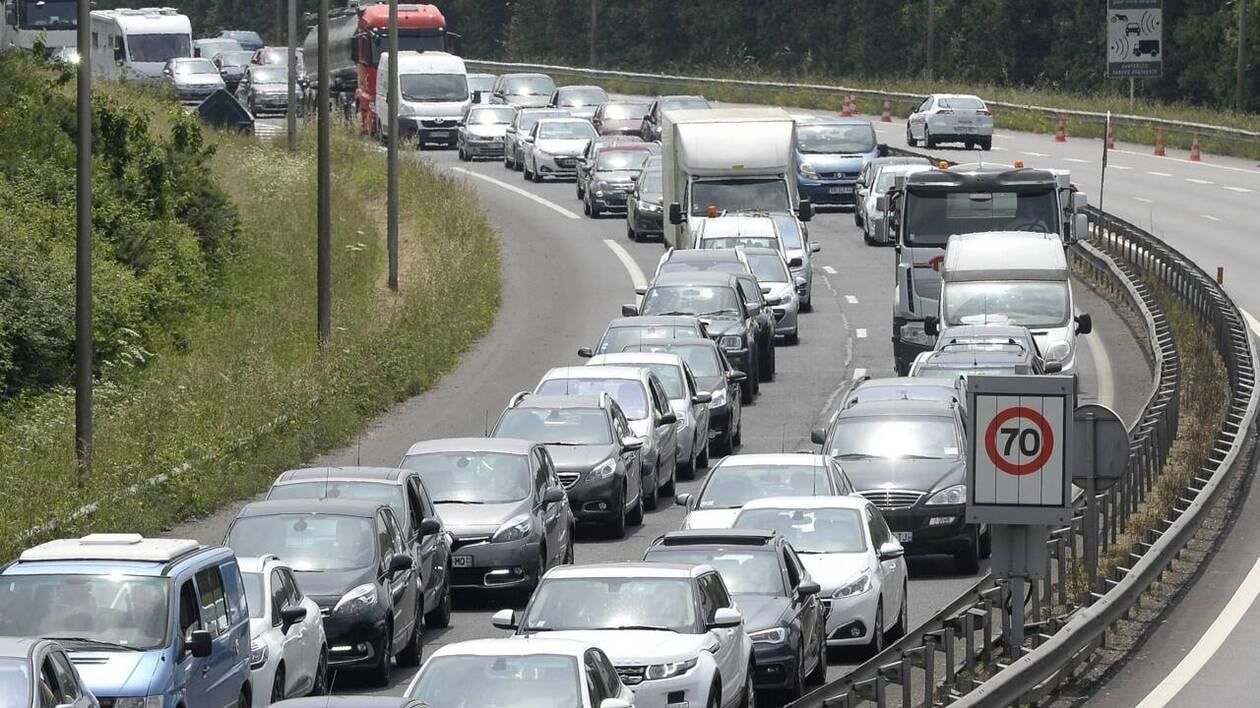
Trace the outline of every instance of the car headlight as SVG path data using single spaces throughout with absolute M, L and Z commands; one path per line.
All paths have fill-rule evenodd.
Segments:
M 549 159 L 553 157 L 551 154 L 540 148 L 535 147 L 535 156 Z
M 931 496 L 925 505 L 961 505 L 966 503 L 966 484 L 958 484 L 939 491 Z
M 367 583 L 355 587 L 343 595 L 332 609 L 333 614 L 344 610 L 347 614 L 352 614 L 368 608 L 378 602 L 375 584 Z
M 255 639 L 251 641 L 250 650 L 250 665 L 251 669 L 257 669 L 264 665 L 268 658 L 269 652 L 267 645 L 259 639 Z
M 650 202 L 638 199 L 637 206 L 639 210 L 653 213 L 662 211 L 662 205 L 654 202 Z
M 749 633 L 749 638 L 753 644 L 780 644 L 786 641 L 787 633 L 785 629 L 781 628 L 773 628 Z
M 400 102 L 398 108 L 397 115 L 401 117 L 415 115 L 415 108 L 406 102 Z
M 512 518 L 507 521 L 498 528 L 491 538 L 491 542 L 507 542 L 519 540 L 528 536 L 533 521 L 529 515 L 523 514 Z
M 727 391 L 726 387 L 721 387 L 713 392 L 709 406 L 711 408 L 719 408 L 725 406 L 727 402 Z
M 909 322 L 901 327 L 900 333 L 901 339 L 904 341 L 922 346 L 930 347 L 934 344 L 935 338 L 927 334 L 924 330 L 922 322 Z
M 1051 362 L 1060 362 L 1065 360 L 1071 355 L 1071 347 L 1066 340 L 1052 343 L 1046 350 L 1045 357 L 1046 361 Z
M 729 335 L 725 336 L 722 336 L 719 341 L 719 346 L 724 349 L 737 350 L 744 348 L 744 341 L 741 336 L 733 335 Z
M 648 665 L 645 672 L 645 678 L 648 680 L 655 680 L 671 678 L 684 674 L 693 668 L 698 664 L 698 659 L 693 658 L 683 661 L 668 663 Z
M 869 571 L 863 571 L 861 575 L 855 579 L 837 588 L 832 594 L 832 599 L 839 599 L 848 598 L 863 594 L 871 589 L 872 585 Z
M 609 187 L 608 183 L 604 180 L 600 180 L 595 183 L 595 196 L 602 196 L 608 191 Z
M 811 179 L 819 179 L 819 176 L 816 170 L 808 163 L 802 163 L 799 167 L 800 174 Z
M 159 695 L 155 696 L 137 697 L 123 697 L 115 699 L 114 704 L 115 708 L 162 708 L 163 702 L 163 697 Z
M 598 480 L 607 478 L 615 474 L 616 470 L 616 461 L 611 458 L 602 462 L 593 468 L 590 474 L 591 480 Z

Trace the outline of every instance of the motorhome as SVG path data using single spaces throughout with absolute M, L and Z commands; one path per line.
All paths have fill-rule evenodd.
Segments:
M 0 50 L 31 50 L 40 42 L 45 49 L 46 54 L 77 45 L 77 0 L 4 0 L 4 21 L 0 28 Z
M 132 81 L 140 83 L 157 83 L 163 80 L 162 70 L 170 59 L 193 57 L 190 19 L 173 8 L 141 8 L 137 9 L 95 10 L 91 12 L 91 35 L 92 39 L 91 66 L 93 76 L 114 81 Z
M 418 145 L 433 143 L 454 146 L 459 127 L 470 104 L 470 99 L 465 64 L 459 57 L 440 51 L 401 51 L 398 55 L 398 71 L 400 100 L 398 108 L 400 138 L 415 139 Z M 388 130 L 388 76 L 393 58 L 388 52 L 381 54 L 378 68 L 380 79 L 373 106 L 373 133 L 383 136 Z

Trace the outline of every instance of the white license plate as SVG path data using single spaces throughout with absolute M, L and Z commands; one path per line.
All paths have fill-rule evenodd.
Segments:
M 900 543 L 907 543 L 913 541 L 913 532 L 902 532 L 898 531 L 893 534 L 896 540 Z
M 827 190 L 831 194 L 850 194 L 854 192 L 854 188 L 851 186 L 840 186 L 836 187 L 831 187 Z
M 973 126 L 967 125 L 959 125 L 956 127 L 956 131 L 961 134 L 967 134 L 972 133 L 976 130 Z
M 429 133 L 429 137 L 435 139 L 445 139 L 449 137 L 449 132 L 445 131 L 436 131 Z
M 469 568 L 473 565 L 471 556 L 463 555 L 456 555 L 451 557 L 451 566 L 454 568 Z

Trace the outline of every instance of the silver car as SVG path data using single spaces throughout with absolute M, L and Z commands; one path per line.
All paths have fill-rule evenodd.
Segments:
M 531 73 L 511 73 L 500 75 L 497 79 L 490 102 L 494 104 L 508 104 L 519 108 L 547 106 L 556 88 L 554 80 L 545 74 Z
M 889 156 L 871 159 L 864 164 L 855 184 L 855 196 L 854 223 L 856 227 L 861 228 L 874 210 L 874 198 L 871 193 L 871 189 L 875 182 L 879 171 L 888 165 L 903 164 L 914 164 L 931 165 L 931 160 L 925 156 Z
M 77 708 L 98 708 L 99 702 L 86 687 L 63 647 L 54 641 L 44 639 L 4 638 L 0 640 L 0 695 L 4 695 L 4 705 L 13 708 L 43 708 L 50 706 Z
M 474 104 L 488 104 L 496 84 L 497 76 L 493 74 L 479 73 L 468 73 L 466 76 L 470 96 Z
M 853 494 L 853 486 L 837 461 L 827 455 L 807 453 L 730 454 L 716 464 L 697 493 L 677 495 L 676 504 L 688 510 L 682 525 L 684 529 L 730 528 L 744 504 L 757 499 L 788 496 L 844 496 Z
M 569 110 L 574 116 L 588 120 L 592 119 L 598 107 L 609 100 L 608 93 L 601 87 L 590 85 L 572 85 L 558 88 L 552 96 L 550 102 L 550 106 Z
M 812 289 L 813 279 L 812 260 L 813 254 L 821 251 L 821 245 L 809 239 L 808 227 L 794 214 L 778 212 L 770 214 L 778 232 L 780 246 L 793 278 L 802 278 L 805 282 L 796 286 L 800 312 L 812 312 Z
M 474 105 L 469 110 L 464 121 L 457 130 L 456 143 L 459 159 L 463 161 L 474 160 L 481 157 L 498 158 L 504 156 L 506 135 L 516 115 L 516 109 L 510 106 L 494 105 Z
M 951 94 L 932 94 L 926 99 L 906 121 L 906 142 L 911 148 L 920 144 L 931 150 L 941 143 L 961 143 L 969 150 L 978 147 L 986 151 L 991 149 L 993 130 L 992 112 L 980 98 L 973 95 Z
M 548 118 L 538 121 L 525 140 L 522 162 L 523 178 L 528 181 L 541 182 L 547 178 L 576 178 L 577 160 L 589 141 L 597 136 L 589 121 L 575 118 Z
M 873 245 L 879 243 L 887 245 L 891 240 L 881 240 L 882 231 L 880 227 L 885 215 L 876 207 L 878 198 L 887 194 L 897 176 L 907 175 L 932 169 L 931 165 L 924 161 L 916 161 L 909 163 L 885 164 L 872 171 L 869 183 L 862 186 L 858 204 L 855 210 L 855 217 L 860 212 L 862 216 L 860 225 L 865 243 Z
M 791 274 L 782 253 L 778 249 L 744 248 L 744 255 L 767 300 L 773 302 L 776 298 L 780 303 L 770 306 L 774 319 L 775 335 L 783 338 L 784 344 L 795 345 L 799 343 L 799 301 L 798 290 L 805 288 L 805 279 L 801 276 Z
M 547 108 L 526 108 L 517 110 L 514 120 L 510 123 L 505 132 L 504 143 L 504 168 L 521 171 L 523 163 L 524 148 L 526 144 L 526 139 L 539 120 L 549 118 L 561 118 L 570 117 L 569 111 Z
M 175 58 L 168 61 L 162 70 L 162 74 L 174 97 L 182 103 L 199 103 L 217 90 L 225 89 L 225 83 L 217 66 L 209 58 Z

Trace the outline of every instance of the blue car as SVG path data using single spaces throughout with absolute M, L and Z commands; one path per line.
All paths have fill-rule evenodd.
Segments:
M 53 541 L 31 548 L 0 570 L 0 635 L 42 637 L 55 640 L 66 649 L 87 690 L 96 696 L 102 708 L 245 708 L 251 705 L 249 611 L 236 558 L 228 548 L 205 546 L 191 540 L 144 538 L 137 534 L 96 534 Z
M 855 203 L 855 183 L 866 162 L 880 155 L 874 127 L 869 120 L 852 118 L 811 117 L 798 119 L 796 129 L 797 139 L 798 185 L 801 199 L 809 199 L 816 206 L 832 206 L 853 207 Z

